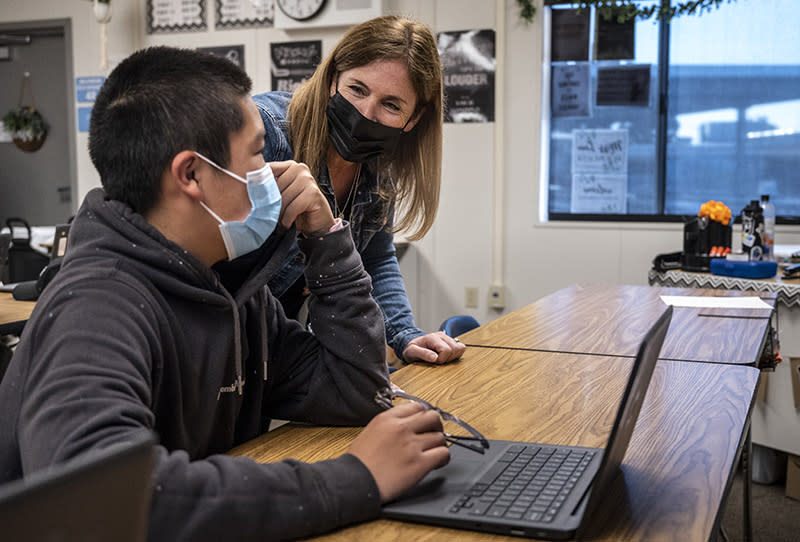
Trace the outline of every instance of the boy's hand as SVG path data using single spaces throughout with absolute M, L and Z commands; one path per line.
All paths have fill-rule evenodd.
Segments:
M 279 220 L 284 227 L 289 228 L 294 222 L 299 231 L 308 237 L 328 233 L 335 220 L 325 197 L 321 192 L 308 167 L 304 164 L 289 160 L 280 162 L 271 162 L 270 164 L 282 196 L 282 208 Z
M 364 429 L 351 445 L 349 451 L 363 462 L 372 474 L 380 491 L 381 501 L 385 503 L 399 496 L 411 488 L 429 472 L 447 464 L 450 458 L 450 452 L 446 446 L 439 413 L 425 409 L 417 403 L 407 403 L 392 408 L 376 416 Z

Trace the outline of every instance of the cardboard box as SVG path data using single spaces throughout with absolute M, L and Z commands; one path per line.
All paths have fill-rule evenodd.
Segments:
M 756 401 L 761 405 L 765 405 L 767 398 L 767 390 L 769 381 L 773 372 L 761 371 L 759 377 L 758 385 L 756 393 Z
M 794 405 L 796 409 L 800 408 L 800 358 L 790 358 L 791 378 L 793 393 Z
M 787 470 L 785 494 L 788 497 L 798 500 L 800 500 L 800 456 L 789 454 L 787 461 Z

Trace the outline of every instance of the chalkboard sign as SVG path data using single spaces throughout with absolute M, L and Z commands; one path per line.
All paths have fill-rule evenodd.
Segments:
M 293 93 L 297 86 L 310 77 L 314 72 L 321 60 L 322 48 L 321 40 L 307 41 L 271 43 L 271 65 L 272 91 L 279 90 Z

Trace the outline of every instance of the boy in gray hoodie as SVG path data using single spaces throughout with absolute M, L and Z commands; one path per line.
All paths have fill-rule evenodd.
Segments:
M 72 225 L 63 266 L 40 298 L 0 387 L 0 482 L 11 480 L 93 449 L 123 441 L 146 428 L 159 435 L 149 540 L 254 540 L 296 538 L 378 516 L 381 503 L 396 497 L 449 458 L 438 415 L 411 403 L 382 412 L 373 400 L 377 390 L 388 386 L 382 313 L 370 295 L 371 283 L 356 252 L 347 223 L 335 219 L 306 166 L 291 161 L 264 163 L 264 126 L 250 95 L 251 79 L 229 61 L 189 50 L 158 47 L 136 52 L 114 69 L 98 95 L 92 115 L 88 147 L 103 186 L 88 193 Z M 343 457 L 312 464 L 289 460 L 269 465 L 222 454 L 265 431 L 273 417 L 319 424 L 367 425 Z M 287 318 L 265 285 L 296 238 L 307 260 L 306 277 L 315 299 L 308 331 Z M 251 259 L 246 265 L 227 265 L 233 259 Z

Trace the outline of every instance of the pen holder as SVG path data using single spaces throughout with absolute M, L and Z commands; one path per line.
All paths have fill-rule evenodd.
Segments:
M 732 225 L 726 225 L 703 216 L 704 217 L 694 217 L 684 225 L 684 243 L 681 266 L 684 270 L 708 272 L 713 249 L 730 249 L 732 240 Z

